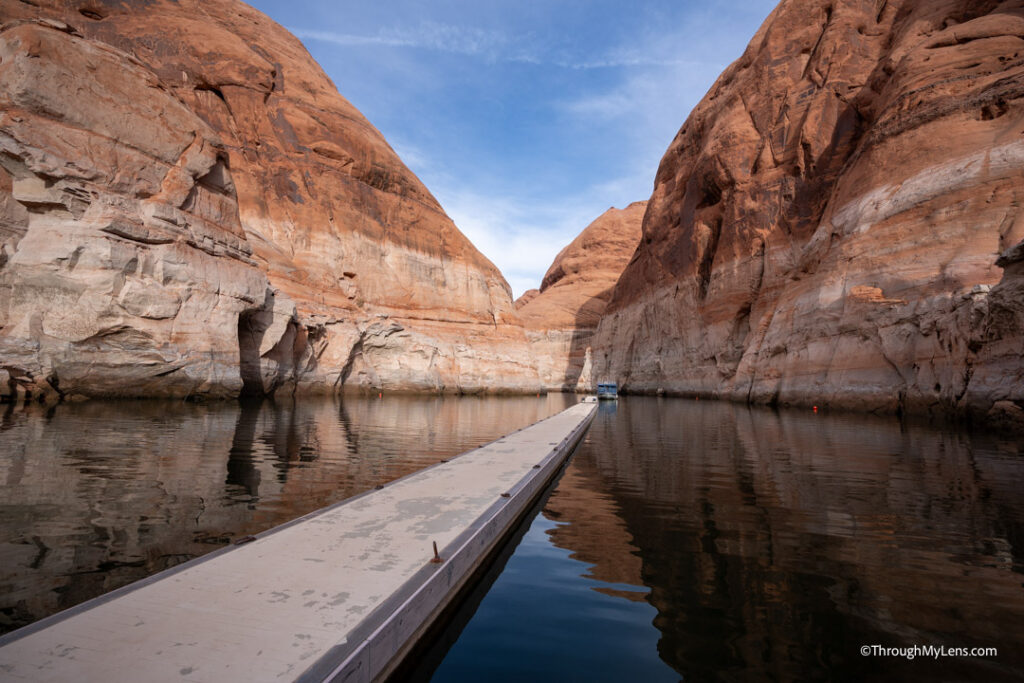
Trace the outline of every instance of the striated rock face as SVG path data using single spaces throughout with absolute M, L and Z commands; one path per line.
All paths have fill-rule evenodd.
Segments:
M 463 237 L 420 181 L 404 166 L 383 138 L 337 90 L 297 39 L 263 15 L 235 0 L 37 0 L 0 1 L 0 391 L 97 395 L 224 395 L 271 392 L 282 387 L 333 390 L 345 385 L 419 390 L 535 390 L 536 373 L 514 314 L 509 287 L 495 267 Z
M 528 290 L 514 304 L 524 326 L 537 362 L 541 381 L 546 388 L 555 390 L 585 388 L 591 383 L 590 345 L 592 336 L 603 314 L 613 287 L 632 256 L 640 239 L 641 225 L 647 202 L 633 202 L 624 209 L 610 208 L 594 221 L 558 254 L 544 276 L 540 290 Z
M 662 160 L 644 222 L 641 246 L 619 281 L 594 340 L 596 370 L 616 377 L 629 390 L 704 394 L 760 402 L 804 403 L 886 410 L 969 410 L 1019 420 L 1024 394 L 1024 137 L 1024 2 L 994 0 L 855 0 L 838 4 L 824 0 L 783 0 L 759 31 L 742 57 L 727 69 L 686 122 Z

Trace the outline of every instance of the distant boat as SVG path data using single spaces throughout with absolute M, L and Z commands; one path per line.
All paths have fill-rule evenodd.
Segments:
M 614 382 L 607 382 L 603 383 L 598 383 L 597 388 L 597 398 L 600 400 L 616 400 L 618 396 L 617 393 L 617 384 Z

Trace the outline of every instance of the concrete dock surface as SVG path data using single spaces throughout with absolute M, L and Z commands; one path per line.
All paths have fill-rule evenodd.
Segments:
M 584 402 L 477 449 L 258 535 L 252 542 L 217 551 L 72 608 L 0 638 L 0 681 L 170 681 L 189 682 L 326 680 L 371 681 L 387 674 L 457 594 L 539 495 L 586 431 L 597 404 Z M 431 562 L 435 542 L 442 562 Z

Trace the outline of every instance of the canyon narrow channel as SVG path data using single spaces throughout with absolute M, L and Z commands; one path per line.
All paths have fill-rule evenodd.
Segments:
M 321 0 L 0 0 L 0 681 L 353 681 L 1024 681 L 1024 0 L 742 0 L 710 6 L 672 0 L 339 3 Z M 294 584 L 315 574 L 329 590 Z

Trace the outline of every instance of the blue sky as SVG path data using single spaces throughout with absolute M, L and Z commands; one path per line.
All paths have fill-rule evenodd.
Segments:
M 257 0 L 250 2 L 299 37 L 349 101 L 361 110 L 432 192 L 463 233 L 500 268 L 517 296 L 538 283 L 557 252 L 603 211 L 649 197 L 660 158 L 689 113 L 724 68 L 736 59 L 774 6 L 776 0 L 657 0 L 634 2 L 595 0 L 399 0 L 375 3 L 327 0 Z

